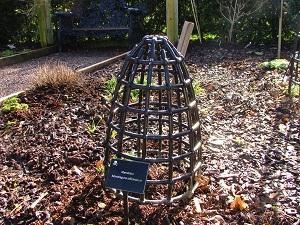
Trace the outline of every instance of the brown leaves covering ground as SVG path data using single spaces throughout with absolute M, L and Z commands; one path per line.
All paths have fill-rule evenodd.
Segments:
M 194 46 L 187 58 L 187 63 L 192 76 L 200 82 L 206 91 L 198 98 L 203 130 L 203 171 L 202 188 L 198 188 L 194 196 L 199 199 L 202 212 L 196 213 L 193 201 L 177 203 L 171 206 L 155 206 L 130 204 L 130 214 L 133 224 L 292 224 L 300 220 L 299 140 L 299 113 L 295 107 L 287 101 L 277 83 L 282 81 L 284 72 L 276 71 L 264 71 L 258 68 L 257 64 L 273 57 L 271 53 L 259 56 L 249 54 L 243 49 L 232 49 Z M 103 190 L 103 176 L 96 171 L 96 162 L 103 157 L 104 148 L 102 144 L 105 131 L 105 124 L 101 122 L 95 134 L 90 134 L 87 128 L 92 120 L 101 121 L 107 116 L 108 106 L 103 94 L 103 81 L 118 72 L 120 64 L 115 64 L 94 74 L 89 78 L 88 87 L 44 89 L 28 92 L 21 97 L 22 101 L 29 104 L 30 108 L 27 113 L 1 114 L 0 121 L 0 223 L 9 224 L 118 224 L 122 219 L 122 203 L 112 192 Z M 241 196 L 247 205 L 247 209 L 231 209 L 230 204 L 235 196 Z M 12 128 L 6 128 L 7 121 L 17 121 Z

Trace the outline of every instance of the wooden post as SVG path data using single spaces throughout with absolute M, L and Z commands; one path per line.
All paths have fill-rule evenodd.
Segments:
M 280 12 L 279 23 L 278 39 L 278 47 L 277 58 L 279 59 L 281 56 L 281 50 L 282 34 L 282 25 L 283 9 L 283 0 L 281 0 Z
M 37 23 L 39 34 L 40 42 L 42 47 L 45 47 L 50 44 L 53 44 L 53 33 L 51 21 L 51 7 L 50 0 L 35 0 L 34 3 L 35 10 L 37 17 Z
M 183 26 L 179 41 L 178 44 L 177 49 L 185 58 L 186 53 L 189 43 L 192 32 L 194 27 L 194 23 L 186 21 L 185 21 Z
M 178 0 L 166 0 L 166 11 L 167 31 L 167 35 L 170 41 L 174 44 L 178 41 Z

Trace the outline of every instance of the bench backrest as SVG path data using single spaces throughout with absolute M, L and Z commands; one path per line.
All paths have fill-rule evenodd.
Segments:
M 82 13 L 82 16 L 80 20 L 79 26 L 84 28 L 85 27 L 95 28 L 96 27 L 119 27 L 128 26 L 129 19 L 126 8 L 127 6 L 124 0 L 97 0 L 99 1 L 93 0 L 90 5 L 86 11 Z

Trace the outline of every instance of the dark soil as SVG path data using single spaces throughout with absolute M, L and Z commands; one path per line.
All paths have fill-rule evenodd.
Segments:
M 203 140 L 203 174 L 208 181 L 200 184 L 193 197 L 200 202 L 202 212 L 197 212 L 193 200 L 176 203 L 170 206 L 159 206 L 130 204 L 130 217 L 133 224 L 288 224 L 300 224 L 300 154 L 300 120 L 299 103 L 295 98 L 293 102 L 286 97 L 283 88 L 285 71 L 266 71 L 259 68 L 258 64 L 273 57 L 273 53 L 265 52 L 263 56 L 257 56 L 244 49 L 230 49 L 215 47 L 193 46 L 186 60 L 191 76 L 200 82 L 204 90 L 198 97 L 199 109 L 202 116 Z M 88 76 L 81 86 L 75 87 L 46 88 L 28 91 L 20 96 L 21 100 L 30 106 L 27 112 L 0 113 L 0 224 L 121 224 L 123 213 L 122 201 L 111 191 L 104 188 L 103 175 L 96 171 L 96 162 L 103 157 L 104 151 L 105 123 L 110 104 L 105 100 L 104 81 L 117 74 L 121 66 L 120 62 Z M 230 199 L 239 194 L 249 206 L 244 210 L 230 208 Z M 99 121 L 96 133 L 88 132 L 88 127 L 93 120 Z M 8 121 L 16 123 L 8 127 Z

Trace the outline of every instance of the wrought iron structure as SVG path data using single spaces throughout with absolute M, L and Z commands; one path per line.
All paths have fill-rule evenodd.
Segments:
M 297 31 L 299 31 L 297 35 L 294 43 L 293 52 L 290 63 L 289 68 L 289 81 L 288 90 L 289 96 L 292 96 L 292 91 L 296 85 L 300 86 L 300 78 L 299 74 L 300 70 L 300 30 Z M 299 100 L 300 98 L 300 88 L 298 88 L 299 93 L 297 93 L 299 96 Z M 299 17 L 299 27 L 300 25 L 300 15 Z
M 127 55 L 125 62 L 117 78 L 117 84 L 113 95 L 107 130 L 105 159 L 104 164 L 108 170 L 110 161 L 114 157 L 150 163 L 150 167 L 144 195 L 129 193 L 128 198 L 142 203 L 168 204 L 191 195 L 196 184 L 194 178 L 201 165 L 201 139 L 199 114 L 191 79 L 186 68 L 183 57 L 165 36 L 145 36 L 141 42 Z

